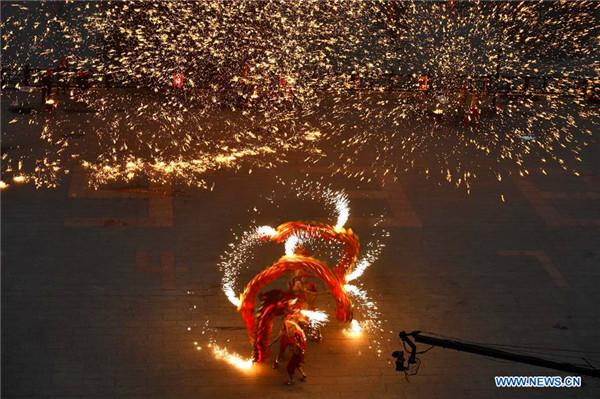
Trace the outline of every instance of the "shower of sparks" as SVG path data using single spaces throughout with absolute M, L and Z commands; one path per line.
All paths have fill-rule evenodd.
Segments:
M 331 171 L 368 181 L 390 173 L 397 174 L 413 168 L 430 177 L 436 173 L 449 182 L 470 190 L 473 180 L 484 172 L 494 174 L 503 168 L 519 174 L 535 170 L 545 173 L 552 164 L 576 175 L 583 151 L 600 123 L 598 108 L 584 98 L 583 88 L 600 84 L 600 60 L 596 57 L 600 35 L 599 2 L 573 2 L 386 2 L 387 10 L 381 14 L 382 30 L 373 31 L 373 54 L 386 54 L 381 57 L 375 56 L 351 68 L 358 80 L 369 86 L 369 95 L 348 91 L 323 113 L 322 123 L 337 131 L 324 136 L 322 146 L 331 149 L 326 155 L 317 154 L 317 158 L 328 159 L 337 158 Z M 466 127 L 464 121 L 472 105 L 480 111 L 478 123 L 471 122 Z M 509 95 L 494 95 L 489 89 L 495 80 L 509 91 Z M 424 91 L 417 89 L 428 78 Z M 372 170 L 360 165 L 373 164 Z M 530 85 L 525 91 L 526 75 Z
M 314 328 L 320 326 L 324 324 L 328 321 L 328 315 L 325 313 L 321 311 L 301 310 L 301 313 L 309 319 L 309 323 L 312 328 Z
M 256 234 L 260 237 L 269 237 L 274 235 L 275 233 L 276 235 L 276 231 L 273 227 L 267 226 L 261 226 L 256 229 Z
M 294 254 L 296 250 L 302 243 L 303 242 L 300 236 L 296 234 L 292 235 L 286 240 L 285 245 L 285 252 L 286 256 L 290 257 L 294 256 Z
M 348 328 L 344 329 L 344 334 L 349 337 L 353 338 L 357 338 L 361 336 L 362 336 L 363 329 L 360 324 L 357 320 L 353 320 Z
M 225 167 L 232 168 L 272 167 L 282 161 L 289 151 L 312 151 L 322 134 L 301 120 L 319 104 L 320 98 L 316 95 L 320 82 L 315 69 L 333 48 L 337 35 L 350 35 L 351 29 L 346 22 L 355 16 L 354 7 L 348 9 L 339 3 L 261 1 L 236 2 L 209 1 L 201 2 L 144 2 L 130 1 L 42 3 L 36 5 L 3 3 L 3 66 L 18 72 L 30 59 L 41 59 L 45 68 L 51 67 L 67 56 L 70 73 L 85 71 L 101 88 L 105 83 L 131 87 L 105 91 L 72 89 L 71 98 L 63 105 L 85 112 L 89 122 L 75 127 L 70 116 L 60 114 L 50 120 L 30 119 L 29 123 L 41 127 L 45 154 L 30 154 L 15 147 L 3 164 L 3 172 L 13 173 L 15 162 L 25 160 L 25 171 L 37 186 L 56 186 L 61 174 L 85 164 L 90 183 L 95 186 L 115 180 L 128 182 L 139 176 L 145 176 L 156 182 L 176 181 L 207 188 L 211 186 L 204 178 L 205 172 Z M 33 73 L 31 83 L 39 83 L 40 75 Z M 182 87 L 172 87 L 175 79 Z
M 383 321 L 381 320 L 380 313 L 376 304 L 370 297 L 367 291 L 355 285 L 347 284 L 344 287 L 351 296 L 352 297 L 357 308 L 364 317 L 360 324 L 360 331 L 372 332 L 378 334 L 372 339 L 373 345 L 377 348 L 378 354 L 381 353 L 381 338 L 380 336 L 383 331 Z
M 256 227 L 252 227 L 240 234 L 235 235 L 235 241 L 229 244 L 229 248 L 221 257 L 219 265 L 222 275 L 222 291 L 236 309 L 240 307 L 241 286 L 238 286 L 240 274 L 243 268 L 248 268 L 253 265 L 254 253 L 258 246 L 267 242 L 266 238 L 276 235 L 276 229 L 267 225 L 263 225 Z M 296 197 L 302 200 L 308 199 L 321 204 L 332 213 L 327 219 L 337 223 L 336 228 L 342 229 L 350 213 L 350 205 L 347 196 L 344 192 L 334 190 L 330 187 L 318 182 L 295 181 L 287 184 L 280 180 L 281 186 L 286 186 L 291 192 L 283 197 L 289 196 Z M 381 323 L 377 306 L 365 290 L 354 284 L 346 284 L 344 287 L 352 297 L 355 309 L 362 319 L 361 323 L 354 322 L 349 326 L 355 337 L 364 333 L 381 331 Z M 355 281 L 375 262 L 384 245 L 380 240 L 388 235 L 387 231 L 382 230 L 380 237 L 365 244 L 367 250 L 363 256 L 358 259 L 354 271 L 348 275 L 349 281 Z M 284 243 L 286 256 L 293 257 L 299 245 L 308 244 L 314 250 L 320 241 L 311 236 L 305 230 L 290 236 Z M 301 310 L 313 328 L 327 323 L 329 319 L 328 314 L 322 311 Z M 216 357 L 236 366 L 247 365 L 246 360 L 238 356 L 230 357 L 225 346 L 217 346 L 221 350 L 215 353 Z M 325 245 L 319 249 L 319 257 L 324 256 L 335 260 L 338 249 L 335 245 L 331 246 Z M 207 320 L 202 333 L 212 332 L 210 320 Z M 380 341 L 374 335 L 371 340 L 379 349 Z M 214 337 L 209 333 L 209 340 L 214 349 L 216 341 Z M 275 201 L 274 197 L 265 197 L 270 202 Z M 255 206 L 252 213 L 260 213 Z
M 346 193 L 337 193 L 331 197 L 333 200 L 336 209 L 338 213 L 337 222 L 335 226 L 335 230 L 339 231 L 343 228 L 349 217 L 350 213 L 349 206 L 349 202 Z
M 219 265 L 220 269 L 223 274 L 222 281 L 222 288 L 227 298 L 235 307 L 239 307 L 241 302 L 239 296 L 235 292 L 235 287 L 237 282 L 237 278 L 243 265 L 248 265 L 253 258 L 253 248 L 263 242 L 261 238 L 267 236 L 271 236 L 275 231 L 271 226 L 261 226 L 253 230 L 244 232 L 239 238 L 236 243 L 229 244 L 230 250 L 221 256 L 221 261 Z
M 229 244 L 230 249 L 222 255 L 219 265 L 220 269 L 223 274 L 222 281 L 222 288 L 229 301 L 236 307 L 240 306 L 239 292 L 237 295 L 235 288 L 238 277 L 243 267 L 248 267 L 253 258 L 253 247 L 265 242 L 261 238 L 273 236 L 276 231 L 273 227 L 264 225 L 248 230 L 237 236 L 235 242 Z M 290 185 L 298 198 L 307 198 L 329 205 L 335 213 L 336 221 L 336 230 L 343 228 L 349 216 L 349 202 L 347 196 L 344 192 L 334 190 L 327 186 L 317 182 L 312 184 L 294 181 Z M 308 234 L 300 232 L 291 236 L 285 242 L 285 255 L 291 257 L 298 246 L 311 240 Z M 378 251 L 369 252 L 358 262 L 359 270 L 352 273 L 354 279 L 361 275 L 368 266 L 375 260 L 379 250 L 384 246 L 377 241 Z M 283 186 L 285 183 L 280 182 Z
M 143 175 L 156 182 L 179 181 L 189 185 L 211 188 L 206 172 L 222 168 L 248 171 L 280 165 L 291 152 L 305 156 L 306 163 L 336 160 L 331 172 L 369 181 L 412 169 L 470 189 L 473 180 L 483 173 L 499 174 L 504 165 L 517 169 L 508 173 L 546 172 L 553 165 L 577 175 L 582 153 L 600 125 L 598 110 L 586 99 L 587 91 L 599 83 L 600 3 L 591 1 L 557 2 L 281 1 L 212 1 L 2 2 L 3 65 L 17 81 L 26 61 L 34 68 L 54 67 L 67 56 L 70 75 L 86 70 L 96 85 L 117 84 L 128 88 L 84 91 L 71 87 L 71 95 L 54 99 L 56 108 L 51 118 L 39 117 L 44 111 L 34 104 L 35 90 L 18 82 L 13 108 L 32 111 L 10 119 L 2 137 L 6 143 L 22 134 L 21 128 L 40 129 L 41 153 L 15 144 L 3 156 L 2 173 L 7 181 L 18 175 L 39 187 L 57 185 L 62 175 L 83 166 L 93 186 L 117 180 L 128 182 Z M 471 102 L 481 110 L 479 123 L 463 127 L 463 117 Z M 510 95 L 495 96 L 490 89 L 497 79 L 501 88 L 510 84 Z M 529 90 L 521 89 L 524 75 L 533 79 Z M 40 74 L 35 72 L 29 84 L 39 84 Z M 530 89 L 543 80 L 544 90 Z
M 211 342 L 208 346 L 212 349 L 214 355 L 216 359 L 221 359 L 233 366 L 241 370 L 247 370 L 251 368 L 253 364 L 252 358 L 245 358 L 235 353 L 230 352 L 227 348 L 223 348 Z
M 369 267 L 375 262 L 380 254 L 382 249 L 385 244 L 378 242 L 376 248 L 370 250 L 366 252 L 360 257 L 355 266 L 352 272 L 346 276 L 346 282 L 349 282 L 355 280 L 361 276 L 365 271 Z

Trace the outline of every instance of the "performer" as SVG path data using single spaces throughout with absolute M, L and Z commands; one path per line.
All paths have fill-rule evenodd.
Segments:
M 295 373 L 296 369 L 299 370 L 302 376 L 300 381 L 306 381 L 307 376 L 301 366 L 301 364 L 305 362 L 306 340 L 304 333 L 299 327 L 294 334 L 294 341 L 290 349 L 292 356 L 289 361 L 286 368 L 289 375 L 289 379 L 285 383 L 285 385 L 290 385 L 294 384 L 293 378 Z
M 29 64 L 25 64 L 23 71 L 23 85 L 25 86 L 29 86 L 30 84 L 31 68 L 30 70 Z
M 315 283 L 310 281 L 306 282 L 306 276 L 303 280 L 304 288 L 304 292 L 306 299 L 306 303 L 307 309 L 312 311 L 316 310 L 316 301 L 317 297 L 320 293 L 318 292 L 317 287 Z M 322 339 L 321 327 L 317 324 L 309 328 L 308 333 L 309 337 L 314 341 L 321 343 Z
M 288 288 L 289 292 L 294 294 L 299 300 L 303 309 L 307 309 L 307 297 L 305 293 L 305 285 L 306 281 L 307 273 L 303 271 L 298 270 L 292 273 L 290 280 L 288 284 Z M 303 245 L 299 245 L 294 251 L 294 255 L 306 257 L 310 257 L 310 253 L 307 248 Z
M 301 271 L 297 271 L 292 274 L 292 276 L 288 285 L 289 292 L 294 294 L 299 300 L 303 309 L 307 309 L 306 303 L 307 299 L 305 293 L 305 279 L 306 274 Z
M 458 105 L 457 110 L 459 114 L 463 114 L 465 103 L 466 105 L 467 97 L 469 92 L 468 87 L 468 83 L 464 80 L 461 84 L 460 89 L 458 95 Z
M 47 69 L 45 74 L 42 78 L 41 80 L 42 86 L 42 102 L 44 105 L 50 96 L 51 96 L 52 92 L 52 84 L 53 82 L 52 69 Z
M 68 59 L 69 58 L 65 57 L 59 61 L 57 70 L 58 80 L 58 86 L 57 91 L 61 91 L 64 94 L 66 94 L 69 87 L 69 74 Z
M 276 289 L 260 294 L 261 302 L 257 312 L 256 335 L 253 356 L 254 360 L 260 363 L 264 362 L 268 356 L 269 352 L 269 347 L 273 345 L 276 341 L 282 337 L 281 332 L 277 338 L 268 345 L 271 334 L 274 318 L 281 317 L 284 319 L 289 315 L 294 312 L 294 309 L 298 307 L 298 299 L 292 297 L 289 293 Z M 284 338 L 283 349 L 280 350 L 281 353 L 285 351 L 287 347 Z
M 294 342 L 294 332 L 302 329 L 298 323 L 297 318 L 300 313 L 299 312 L 295 312 L 286 316 L 282 325 L 278 338 L 280 340 L 279 351 L 275 361 L 274 362 L 272 368 L 277 370 L 279 363 L 283 358 L 288 347 Z
M 479 91 L 476 89 L 473 94 L 470 105 L 468 114 L 469 122 L 471 122 L 475 125 L 478 125 L 479 121 Z
M 308 274 L 304 272 L 299 272 L 294 274 L 290 283 L 291 288 L 290 289 L 296 296 L 299 300 L 300 305 L 302 309 L 314 311 L 316 308 L 316 302 L 317 296 L 324 293 L 319 293 L 315 283 L 307 280 Z M 307 334 L 311 340 L 321 343 L 322 341 L 322 335 L 320 326 L 316 325 L 312 326 L 311 327 L 307 319 L 305 325 L 299 322 L 300 326 L 306 328 Z
M 315 282 L 307 281 L 308 275 L 307 273 L 303 273 L 298 276 L 294 286 L 294 290 L 299 292 L 305 297 L 306 303 L 306 309 L 311 310 L 315 310 L 315 304 L 317 295 L 319 294 Z

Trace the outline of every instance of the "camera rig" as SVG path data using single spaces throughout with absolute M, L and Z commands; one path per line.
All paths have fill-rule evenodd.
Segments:
M 587 366 L 563 362 L 559 362 L 542 358 L 508 351 L 478 344 L 466 342 L 440 337 L 428 335 L 419 331 L 415 331 L 408 333 L 401 330 L 399 337 L 403 343 L 404 349 L 409 355 L 408 360 L 405 359 L 403 351 L 395 351 L 391 354 L 395 359 L 396 371 L 403 371 L 407 376 L 417 374 L 420 364 L 420 360 L 416 355 L 425 353 L 434 347 L 440 347 L 500 359 L 544 367 L 561 371 L 600 378 L 600 369 L 596 368 L 584 358 L 581 358 L 589 365 Z M 431 347 L 418 353 L 416 343 L 431 345 Z

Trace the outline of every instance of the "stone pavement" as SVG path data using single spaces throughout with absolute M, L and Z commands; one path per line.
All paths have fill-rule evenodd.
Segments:
M 584 177 L 576 178 L 551 170 L 548 176 L 495 180 L 477 179 L 470 195 L 443 182 L 406 172 L 396 184 L 365 184 L 340 177 L 331 177 L 326 169 L 308 168 L 298 161 L 272 170 L 255 170 L 251 175 L 226 171 L 213 172 L 218 183 L 213 191 L 181 187 L 154 186 L 143 182 L 128 186 L 111 185 L 91 192 L 75 169 L 55 190 L 12 184 L 2 195 L 2 397 L 9 398 L 344 398 L 458 398 L 597 398 L 600 394 L 600 381 L 584 377 L 584 387 L 577 389 L 496 389 L 494 375 L 566 375 L 555 371 L 436 348 L 423 355 L 419 374 L 407 380 L 395 371 L 389 353 L 402 348 L 396 339 L 398 330 L 423 330 L 468 341 L 595 352 L 585 356 L 600 366 L 600 185 L 600 145 L 585 149 Z M 384 340 L 377 355 L 376 336 L 346 337 L 337 323 L 331 321 L 325 328 L 322 344 L 309 344 L 306 368 L 309 381 L 285 388 L 285 369 L 273 371 L 267 363 L 243 372 L 214 357 L 201 331 L 207 317 L 216 328 L 218 341 L 244 355 L 251 352 L 239 316 L 221 292 L 217 263 L 239 226 L 250 226 L 254 220 L 274 225 L 287 220 L 316 217 L 324 212 L 316 202 L 299 205 L 296 199 L 281 198 L 277 209 L 255 216 L 250 212 L 257 203 L 266 208 L 265 195 L 279 189 L 277 178 L 288 181 L 301 177 L 311 180 L 321 179 L 350 194 L 352 215 L 348 223 L 365 241 L 376 229 L 371 224 L 380 214 L 390 235 L 380 259 L 360 278 L 378 305 L 384 321 Z M 256 258 L 257 271 L 276 258 L 263 253 Z M 579 353 L 559 352 L 580 363 Z

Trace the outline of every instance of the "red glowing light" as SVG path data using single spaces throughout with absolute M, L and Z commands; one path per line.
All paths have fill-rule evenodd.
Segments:
M 421 91 L 425 91 L 429 89 L 428 78 L 428 76 L 420 76 L 419 79 L 419 85 L 420 83 L 419 90 Z
M 183 88 L 183 73 L 178 72 L 174 72 L 173 77 L 173 88 Z

